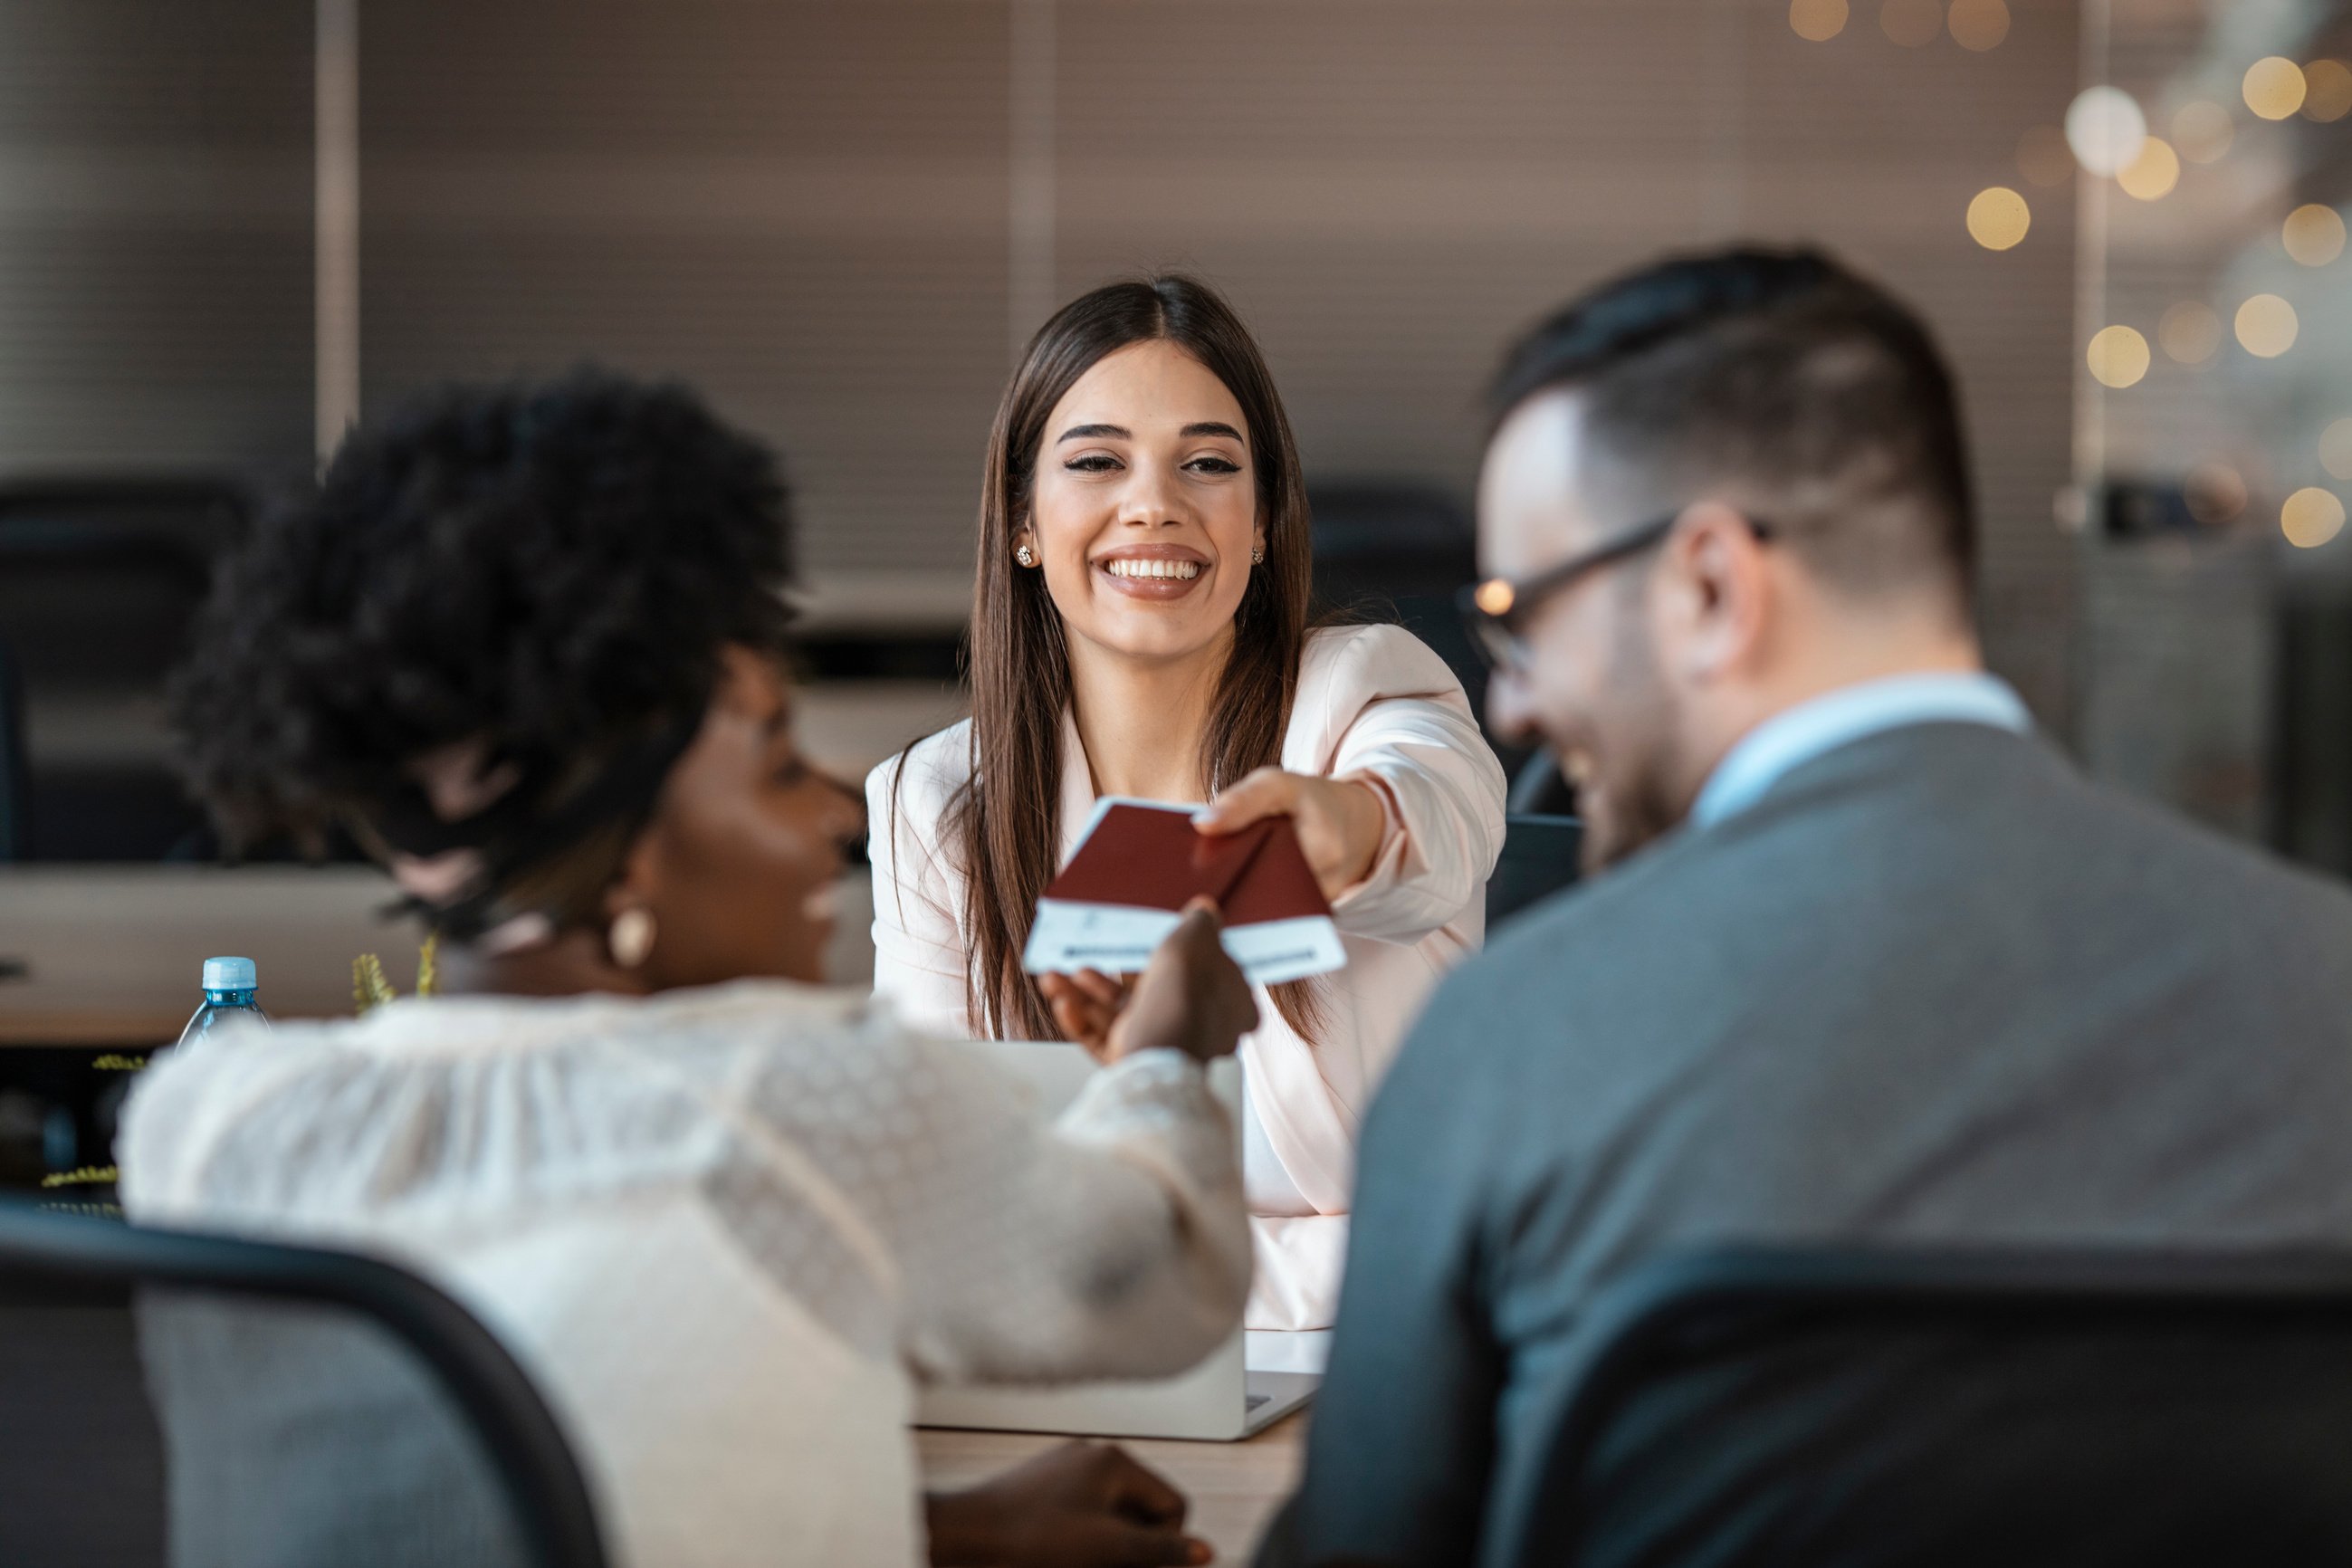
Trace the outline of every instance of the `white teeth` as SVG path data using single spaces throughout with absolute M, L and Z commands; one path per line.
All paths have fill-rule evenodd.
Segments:
M 1591 755 L 1580 750 L 1568 752 L 1560 760 L 1560 770 L 1570 784 L 1582 787 L 1593 775 L 1593 763 Z
M 1201 569 L 1200 563 L 1192 561 L 1141 558 L 1115 558 L 1106 563 L 1105 569 L 1112 574 L 1129 578 L 1189 580 L 1197 576 Z

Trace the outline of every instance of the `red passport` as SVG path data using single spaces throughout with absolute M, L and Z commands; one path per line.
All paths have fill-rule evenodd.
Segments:
M 1088 967 L 1112 973 L 1139 971 L 1193 897 L 1215 900 L 1224 921 L 1223 945 L 1253 983 L 1269 984 L 1338 969 L 1347 962 L 1336 926 L 1288 818 L 1268 818 L 1232 835 L 1204 836 L 1192 827 L 1193 806 L 1115 798 L 1099 801 L 1073 856 L 1042 897 L 1023 962 L 1028 973 L 1067 973 Z

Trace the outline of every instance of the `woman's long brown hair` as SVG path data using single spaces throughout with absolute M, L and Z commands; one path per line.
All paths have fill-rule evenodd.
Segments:
M 967 974 L 968 1016 L 992 1037 L 1051 1039 L 1060 1033 L 1021 959 L 1039 898 L 1059 866 L 1062 718 L 1072 703 L 1072 683 L 1059 616 L 1039 572 L 1015 568 L 1013 537 L 1026 518 L 1046 419 L 1064 395 L 1097 362 L 1129 344 L 1160 340 L 1180 346 L 1221 379 L 1244 412 L 1266 559 L 1251 572 L 1203 736 L 1202 784 L 1213 792 L 1279 758 L 1304 647 L 1310 586 L 1309 513 L 1293 434 L 1260 352 L 1232 308 L 1204 283 L 1179 274 L 1102 286 L 1068 304 L 1038 330 L 1003 397 L 990 435 L 978 528 L 976 584 L 967 670 L 971 700 L 970 777 L 948 805 L 941 845 L 965 869 L 964 929 L 973 959 Z M 1298 981 L 1273 988 L 1275 1007 L 1297 1033 L 1311 1042 L 1319 1017 L 1313 985 Z

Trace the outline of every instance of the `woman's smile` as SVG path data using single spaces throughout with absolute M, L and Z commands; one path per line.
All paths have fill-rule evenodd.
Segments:
M 1212 578 L 1213 569 L 1205 555 L 1187 547 L 1172 545 L 1132 545 L 1120 547 L 1095 558 L 1091 563 L 1097 577 L 1111 591 L 1129 598 L 1150 602 L 1182 599 Z

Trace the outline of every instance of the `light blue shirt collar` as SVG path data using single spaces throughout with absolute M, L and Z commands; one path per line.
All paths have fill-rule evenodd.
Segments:
M 1734 745 L 1710 774 L 1689 814 L 1695 826 L 1708 827 L 1755 805 L 1773 784 L 1796 767 L 1846 744 L 1888 730 L 1927 722 L 1977 723 L 2023 734 L 2032 728 L 2030 713 L 2015 691 L 2002 680 L 1980 672 L 1903 675 L 1859 683 L 1803 702 L 1761 723 Z

